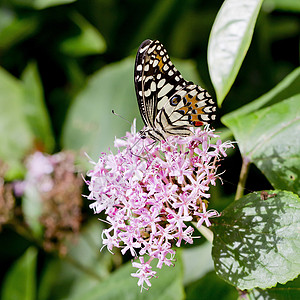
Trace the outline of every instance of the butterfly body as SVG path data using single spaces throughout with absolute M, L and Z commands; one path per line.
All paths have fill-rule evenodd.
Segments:
M 146 40 L 140 46 L 136 57 L 134 79 L 137 98 L 141 115 L 146 127 L 140 134 L 142 138 L 150 137 L 155 140 L 165 140 L 168 136 L 173 135 L 187 136 L 193 133 L 189 127 L 197 127 L 209 123 L 215 119 L 215 113 L 216 107 L 214 102 L 206 90 L 184 79 L 172 63 L 163 45 L 157 40 Z

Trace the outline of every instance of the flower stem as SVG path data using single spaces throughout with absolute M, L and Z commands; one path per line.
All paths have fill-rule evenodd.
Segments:
M 244 192 L 246 181 L 248 175 L 250 163 L 250 161 L 248 157 L 243 157 L 243 160 L 240 175 L 239 181 L 236 192 L 235 199 L 236 200 L 240 199 L 244 194 Z
M 197 227 L 197 223 L 196 222 L 192 222 L 192 223 L 199 232 L 212 244 L 213 240 L 213 232 L 208 228 L 202 225 L 201 224 L 200 228 Z

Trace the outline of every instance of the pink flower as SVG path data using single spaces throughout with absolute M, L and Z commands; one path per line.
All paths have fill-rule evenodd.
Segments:
M 216 210 L 212 210 L 206 211 L 206 206 L 204 202 L 202 204 L 202 213 L 196 212 L 193 214 L 200 217 L 200 218 L 197 224 L 198 229 L 205 221 L 205 223 L 207 227 L 211 226 L 211 224 L 209 220 L 209 218 L 214 217 L 218 217 L 219 215 L 219 214 Z
M 107 222 L 110 227 L 104 230 L 102 235 L 103 245 L 111 252 L 114 247 L 121 248 L 121 254 L 130 253 L 134 257 L 139 256 L 140 263 L 133 262 L 133 266 L 139 270 L 131 276 L 139 278 L 138 284 L 143 289 L 145 283 L 149 288 L 151 285 L 150 280 L 156 273 L 150 265 L 152 260 L 157 259 L 157 267 L 160 268 L 164 265 L 169 266 L 173 264 L 175 252 L 171 247 L 175 246 L 180 247 L 182 242 L 193 244 L 194 227 L 187 225 L 191 221 L 196 221 L 199 228 L 205 221 L 206 227 L 211 225 L 209 218 L 218 216 L 217 212 L 213 210 L 206 211 L 206 203 L 210 196 L 209 191 L 210 185 L 215 185 L 217 177 L 217 170 L 220 159 L 226 155 L 225 150 L 233 145 L 229 142 L 222 144 L 219 139 L 216 144 L 211 144 L 211 138 L 219 137 L 207 127 L 203 130 L 195 128 L 194 135 L 186 137 L 172 136 L 154 146 L 152 139 L 141 139 L 132 126 L 131 133 L 126 132 L 126 137 L 115 140 L 115 145 L 118 149 L 117 154 L 103 153 L 91 171 L 87 175 L 91 178 L 87 182 L 90 194 L 86 197 L 92 202 L 90 206 L 96 214 L 105 211 Z M 146 263 L 141 255 L 147 255 L 149 259 Z
M 139 270 L 135 273 L 132 273 L 131 276 L 139 278 L 138 285 L 139 286 L 141 286 L 141 292 L 143 288 L 146 289 L 144 286 L 144 281 L 150 288 L 151 284 L 149 279 L 150 279 L 155 276 L 156 272 L 151 270 L 152 267 L 150 266 L 149 262 L 145 263 L 144 264 L 144 259 L 145 258 L 141 257 L 139 259 L 141 263 L 132 262 L 133 267 L 139 268 L 137 269 Z

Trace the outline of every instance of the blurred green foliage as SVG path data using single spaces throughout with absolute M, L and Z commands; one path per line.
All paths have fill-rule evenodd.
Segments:
M 265 0 L 259 12 L 260 0 L 257 4 L 258 18 L 250 15 L 249 36 L 236 51 L 232 66 L 226 70 L 226 87 L 218 86 L 209 72 L 221 72 L 214 58 L 207 63 L 207 48 L 212 27 L 223 1 L 168 0 L 0 0 L 0 159 L 5 161 L 10 167 L 6 174 L 7 181 L 23 177 L 25 172 L 22 162 L 27 155 L 35 150 L 53 153 L 63 149 L 84 150 L 96 159 L 99 154 L 111 147 L 115 136 L 122 137 L 130 127 L 124 120 L 113 115 L 112 109 L 131 122 L 137 117 L 137 130 L 142 127 L 134 92 L 133 77 L 134 57 L 139 44 L 147 38 L 158 39 L 164 44 L 176 66 L 185 78 L 203 86 L 213 95 L 217 94 L 219 103 L 218 120 L 214 125 L 217 131 L 228 136 L 229 130 L 222 125 L 220 117 L 239 141 L 243 154 L 247 154 L 258 142 L 256 135 L 249 139 L 252 129 L 264 134 L 268 124 L 271 128 L 284 126 L 290 115 L 292 106 L 285 102 L 272 106 L 278 102 L 292 97 L 293 112 L 297 121 L 299 106 L 299 67 L 300 3 L 296 0 Z M 120 263 L 118 254 L 114 257 L 104 252 L 98 253 L 101 224 L 86 224 L 79 241 L 68 259 L 62 259 L 42 252 L 38 257 L 34 248 L 27 249 L 29 242 L 6 227 L 0 234 L 1 254 L 2 299 L 19 299 L 23 292 L 24 299 L 119 299 L 121 294 L 125 299 L 183 299 L 186 291 L 186 299 L 232 299 L 237 296 L 236 290 L 211 273 L 187 282 L 183 291 L 185 260 L 179 259 L 174 270 L 162 270 L 160 282 L 154 283 L 149 292 L 140 293 L 135 280 L 129 277 L 132 268 L 127 265 L 112 273 Z M 211 203 L 216 208 L 224 208 L 233 198 L 241 164 L 239 154 L 235 150 L 221 167 L 227 171 L 222 177 L 225 184 L 213 190 Z M 299 184 L 294 177 L 279 181 L 274 175 L 278 165 L 271 162 L 263 169 L 259 163 L 263 154 L 268 154 L 267 150 L 251 157 L 258 168 L 263 171 L 274 186 L 299 192 Z M 249 190 L 266 189 L 272 187 L 259 170 L 251 167 L 247 186 Z M 299 138 L 292 135 L 300 128 L 297 123 L 288 130 L 289 148 L 296 144 L 291 154 L 299 155 Z M 299 168 L 294 168 L 295 160 L 287 155 L 288 167 L 298 179 Z M 270 109 L 274 120 L 267 120 L 266 110 L 255 112 L 259 109 Z M 23 282 L 19 291 L 9 292 L 14 289 L 14 282 Z M 257 290 L 252 292 L 253 300 L 266 292 Z M 212 269 L 211 263 L 202 262 L 207 273 Z M 213 53 L 220 40 L 208 50 Z M 237 10 L 234 17 L 241 17 Z M 254 124 L 258 118 L 262 123 Z M 246 132 L 248 122 L 252 124 Z M 288 151 L 283 145 L 282 152 Z M 241 121 L 244 114 L 248 117 Z M 275 144 L 279 146 L 278 137 Z

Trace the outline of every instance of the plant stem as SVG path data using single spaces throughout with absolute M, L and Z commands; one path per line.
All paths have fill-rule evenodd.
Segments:
M 213 232 L 208 228 L 202 225 L 202 227 L 201 225 L 199 229 L 197 226 L 197 223 L 196 222 L 192 222 L 192 223 L 199 232 L 212 244 L 213 240 Z
M 240 176 L 236 192 L 235 199 L 236 200 L 240 199 L 244 194 L 244 192 L 246 181 L 248 175 L 250 163 L 250 161 L 248 157 L 243 157 L 243 160 L 241 169 Z

